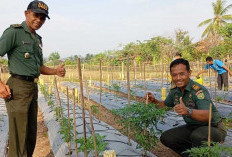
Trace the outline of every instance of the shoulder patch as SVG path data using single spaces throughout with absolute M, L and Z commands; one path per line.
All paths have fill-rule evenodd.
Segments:
M 204 97 L 205 97 L 203 92 L 201 92 L 197 94 L 197 98 L 200 99 L 204 99 Z
M 20 24 L 13 24 L 12 26 L 15 28 L 19 28 L 23 26 Z
M 197 91 L 198 90 L 201 88 L 197 85 L 195 83 L 192 87 L 193 89 Z

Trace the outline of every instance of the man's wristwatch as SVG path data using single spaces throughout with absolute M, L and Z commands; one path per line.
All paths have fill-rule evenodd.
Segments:
M 189 108 L 188 109 L 188 115 L 191 115 L 193 113 L 193 109 Z

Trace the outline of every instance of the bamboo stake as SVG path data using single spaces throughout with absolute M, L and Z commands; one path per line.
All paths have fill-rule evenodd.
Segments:
M 80 58 L 78 58 L 78 70 L 80 85 L 81 100 L 82 110 L 83 126 L 84 141 L 85 149 L 85 157 L 86 157 L 88 156 L 87 152 L 86 139 L 86 129 L 85 114 L 85 107 L 84 102 L 83 89 L 82 74 L 81 69 L 81 65 Z
M 146 95 L 146 107 L 148 104 L 148 95 Z M 146 156 L 147 154 L 147 153 L 143 148 L 143 156 Z M 146 130 L 144 128 L 143 132 L 144 136 L 146 134 Z
M 145 68 L 146 64 L 144 62 L 144 88 L 145 94 L 147 92 L 146 81 L 146 69 Z
M 209 118 L 208 131 L 208 145 L 210 148 L 211 138 L 211 125 L 212 111 L 212 103 L 210 103 L 209 114 Z
M 92 115 L 92 110 L 90 106 L 90 120 L 92 132 L 93 140 L 94 147 L 95 157 L 98 157 L 97 146 L 95 134 L 93 122 Z
M 58 110 L 58 121 L 61 116 L 61 120 L 63 118 L 62 111 L 62 107 L 60 98 L 58 89 L 57 85 L 57 81 L 55 76 L 54 79 L 54 80 L 56 91 L 56 95 L 58 102 L 58 103 L 60 107 Z M 62 125 L 63 125 L 63 124 L 62 123 Z
M 124 79 L 124 64 L 122 60 L 122 67 L 121 78 L 123 82 Z
M 94 128 L 92 116 L 92 110 L 90 105 L 89 110 L 89 112 L 90 116 L 89 114 L 90 118 L 91 129 L 92 131 L 93 141 L 94 147 L 95 157 L 98 157 L 97 146 L 96 141 Z M 89 96 L 89 92 L 88 85 L 86 82 L 87 97 L 88 99 L 88 103 L 89 105 L 89 100 L 90 100 Z
M 163 60 L 163 56 L 162 58 L 162 71 L 161 75 L 162 79 L 161 77 L 162 81 L 162 88 L 163 86 L 163 75 L 164 67 Z
M 69 90 L 67 86 L 66 88 L 67 99 L 67 103 L 68 117 L 68 124 L 70 127 L 70 118 L 69 105 Z M 69 142 L 69 151 L 68 155 L 71 155 L 71 139 Z M 69 130 L 69 137 L 70 135 L 70 131 L 72 130 Z
M 102 61 L 100 59 L 100 103 L 101 105 L 101 101 L 102 89 Z
M 208 63 L 208 68 L 209 66 L 208 70 L 209 68 L 208 74 L 210 86 L 210 95 L 212 96 L 211 83 L 211 76 L 210 65 Z
M 127 82 L 128 96 L 128 106 L 130 106 L 130 99 L 131 95 L 130 90 L 130 83 L 129 68 L 129 63 L 130 65 L 129 60 L 129 56 L 127 56 Z M 130 126 L 128 129 L 128 144 L 131 145 L 130 138 Z
M 76 126 L 76 121 L 75 108 L 75 104 L 76 106 L 75 101 L 75 89 L 73 88 L 72 92 L 73 90 L 73 124 L 74 138 L 75 147 L 76 157 L 79 157 L 77 144 L 76 139 L 77 139 Z
M 215 101 L 216 99 L 215 107 L 217 108 L 218 103 L 217 102 L 217 85 L 216 76 L 217 72 L 215 70 Z M 224 91 L 223 92 L 224 94 Z
M 136 88 L 136 61 L 134 59 L 134 82 Z

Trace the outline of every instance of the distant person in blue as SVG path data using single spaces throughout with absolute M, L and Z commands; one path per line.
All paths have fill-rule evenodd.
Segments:
M 229 69 L 229 68 L 225 66 L 225 65 L 222 61 L 218 60 L 213 60 L 213 58 L 209 56 L 206 59 L 207 65 L 203 68 L 205 69 L 201 71 L 196 75 L 197 79 L 201 73 L 206 72 L 209 68 L 210 67 L 212 69 L 216 70 L 218 73 L 217 84 L 218 82 L 218 89 L 221 90 L 222 90 L 223 84 L 224 86 L 224 91 L 228 91 L 228 71 L 231 76 L 232 74 L 232 73 Z

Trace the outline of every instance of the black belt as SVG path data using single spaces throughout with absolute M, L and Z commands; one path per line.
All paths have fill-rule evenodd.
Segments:
M 38 82 L 38 78 L 36 77 L 28 76 L 13 74 L 11 74 L 12 77 L 23 80 L 36 83 Z

